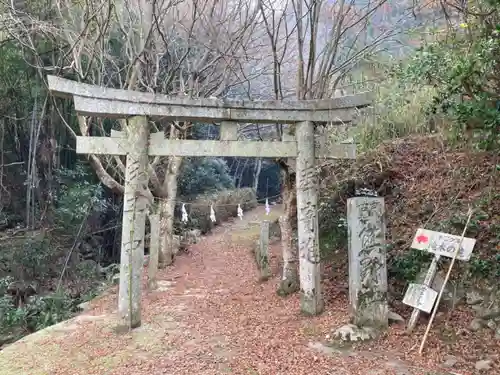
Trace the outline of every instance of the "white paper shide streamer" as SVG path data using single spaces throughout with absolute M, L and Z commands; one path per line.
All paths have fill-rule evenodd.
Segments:
M 181 220 L 183 223 L 187 223 L 188 221 L 188 216 L 185 206 L 184 202 L 182 205 L 181 212 L 182 216 Z
M 211 205 L 210 208 L 210 218 L 212 222 L 216 222 L 215 212 L 213 208 L 213 205 Z
M 240 204 L 238 204 L 237 213 L 237 215 L 240 219 L 241 221 L 243 218 L 243 211 Z
M 267 198 L 266 197 L 265 206 L 266 215 L 269 215 L 270 211 L 270 208 L 269 203 Z

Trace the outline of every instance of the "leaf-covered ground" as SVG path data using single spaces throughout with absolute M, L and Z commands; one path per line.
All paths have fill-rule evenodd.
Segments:
M 158 374 L 187 375 L 231 374 L 252 375 L 312 375 L 397 374 L 420 375 L 445 373 L 436 371 L 441 359 L 432 350 L 422 358 L 411 354 L 405 362 L 405 353 L 389 352 L 386 348 L 402 348 L 418 341 L 401 335 L 402 327 L 393 328 L 382 340 L 383 346 L 376 341 L 360 350 L 341 351 L 324 347 L 320 343 L 331 330 L 348 322 L 346 292 L 333 285 L 328 285 L 326 311 L 322 316 L 314 318 L 302 317 L 299 312 L 299 299 L 297 295 L 284 299 L 276 296 L 276 288 L 279 281 L 279 244 L 273 244 L 271 258 L 273 278 L 265 283 L 260 283 L 249 245 L 256 234 L 259 221 L 265 219 L 265 211 L 261 207 L 245 215 L 244 220 L 222 225 L 199 243 L 191 247 L 189 254 L 180 256 L 173 266 L 160 272 L 160 287 L 157 291 L 143 294 L 143 326 L 131 332 L 119 329 L 115 314 L 117 291 L 113 290 L 93 302 L 91 309 L 78 317 L 27 337 L 0 352 L 0 374 L 5 375 L 133 375 L 154 375 Z

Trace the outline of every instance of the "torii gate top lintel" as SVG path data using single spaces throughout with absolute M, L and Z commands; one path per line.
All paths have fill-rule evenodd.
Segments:
M 277 101 L 253 101 L 200 98 L 183 98 L 128 90 L 108 88 L 87 84 L 49 75 L 48 84 L 50 91 L 57 96 L 73 98 L 76 112 L 81 115 L 120 118 L 137 115 L 141 116 L 145 115 L 159 118 L 186 121 L 225 121 L 291 124 L 306 121 L 340 124 L 353 122 L 355 115 L 356 109 L 366 107 L 372 103 L 372 93 L 370 92 L 330 99 L 313 100 Z

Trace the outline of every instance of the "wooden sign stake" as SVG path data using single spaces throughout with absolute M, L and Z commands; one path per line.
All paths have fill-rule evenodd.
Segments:
M 461 238 L 456 248 L 447 273 L 442 286 L 439 293 L 430 319 L 428 324 L 419 349 L 419 354 L 421 355 L 424 347 L 431 327 L 434 319 L 436 315 L 439 305 L 441 299 L 448 280 L 450 276 L 452 268 L 461 248 L 465 235 L 467 229 L 471 219 L 473 213 L 473 209 L 469 209 L 468 216 L 465 226 L 462 233 Z
M 438 264 L 441 255 L 436 254 L 433 259 L 425 277 L 423 283 L 423 285 L 427 287 L 431 287 L 435 276 L 437 272 Z M 419 318 L 421 309 L 415 307 L 414 309 L 408 323 L 407 332 L 409 335 L 413 331 Z

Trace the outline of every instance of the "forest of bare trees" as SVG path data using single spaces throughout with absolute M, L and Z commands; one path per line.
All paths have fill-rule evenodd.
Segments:
M 49 73 L 103 86 L 161 93 L 177 96 L 202 97 L 245 97 L 255 99 L 271 98 L 280 100 L 292 97 L 303 99 L 331 97 L 351 73 L 378 50 L 378 46 L 401 31 L 384 29 L 367 32 L 371 16 L 382 10 L 387 1 L 370 1 L 360 5 L 353 1 L 343 1 L 338 3 L 290 1 L 277 3 L 263 1 L 253 2 L 183 1 L 80 3 L 61 1 L 48 8 L 30 2 L 4 3 L 4 42 L 15 44 L 23 54 L 18 57 L 28 64 L 40 89 L 31 112 L 28 158 L 28 181 L 25 220 L 35 226 L 35 209 L 44 206 L 47 212 L 51 204 L 50 193 L 45 198 L 37 188 L 40 170 L 35 155 L 44 152 L 49 175 L 61 148 L 77 135 L 107 135 L 111 127 L 124 129 L 125 123 L 113 125 L 101 119 L 68 116 L 68 103 L 49 97 L 45 89 L 45 75 Z M 183 161 L 178 157 L 152 159 L 149 168 L 151 194 L 161 198 L 168 198 L 160 207 L 162 238 L 168 239 L 173 226 L 174 200 L 177 194 L 177 178 Z M 101 157 L 90 155 L 89 162 L 101 183 L 116 195 L 123 192 L 124 161 L 118 157 Z M 283 233 L 291 233 L 290 221 L 294 211 L 293 182 L 293 161 L 281 161 L 286 201 L 290 210 L 283 223 Z M 279 126 L 265 128 L 251 124 L 242 124 L 241 135 L 247 138 L 280 138 L 286 130 Z M 173 138 L 185 138 L 191 136 L 194 123 L 154 123 L 154 127 Z M 285 259 L 295 262 L 294 246 L 291 240 L 284 240 Z M 258 160 L 253 163 L 255 189 L 262 163 Z M 42 180 L 51 185 L 53 177 L 47 175 Z M 165 254 L 171 245 L 165 242 L 162 247 Z M 293 268 L 285 262 L 285 270 Z

